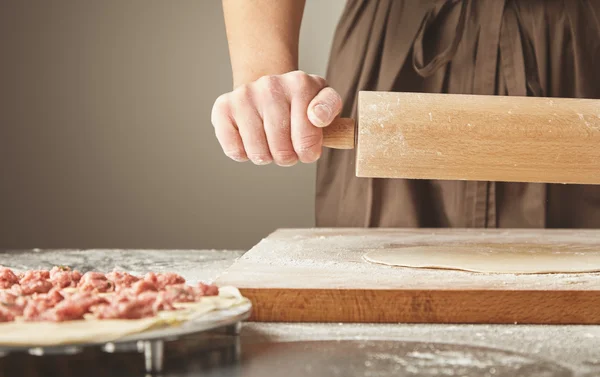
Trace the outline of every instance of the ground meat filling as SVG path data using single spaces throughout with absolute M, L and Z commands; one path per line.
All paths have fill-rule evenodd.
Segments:
M 0 289 L 6 289 L 10 288 L 14 285 L 19 283 L 19 279 L 17 275 L 11 270 L 7 268 L 1 267 L 0 268 Z
M 31 270 L 17 275 L 8 268 L 0 267 L 0 322 L 9 322 L 20 318 L 25 321 L 43 321 L 58 322 L 85 319 L 87 314 L 99 319 L 136 319 L 155 316 L 159 311 L 177 310 L 176 303 L 197 302 L 203 297 L 218 295 L 219 291 L 217 286 L 200 283 L 196 286 L 186 285 L 183 277 L 174 273 L 148 273 L 142 277 L 119 271 L 114 271 L 107 274 L 92 271 L 84 274 L 65 266 L 57 266 L 49 270 Z
M 45 294 L 36 294 L 31 296 L 27 302 L 22 314 L 25 321 L 32 321 L 43 320 L 46 313 L 60 302 L 64 300 L 64 298 L 59 289 L 54 288 Z
M 23 276 L 20 278 L 19 284 L 22 285 L 37 281 L 46 280 L 50 279 L 50 271 L 46 270 L 31 270 L 26 272 L 25 272 Z
M 7 308 L 4 305 L 0 304 L 0 323 L 5 322 L 10 322 L 15 320 L 15 315 Z
M 161 273 L 157 274 L 150 272 L 144 276 L 144 280 L 148 281 L 152 283 L 160 290 L 165 289 L 168 285 L 185 284 L 185 279 L 181 276 L 177 274 L 173 273 Z
M 140 280 L 140 278 L 125 272 L 114 271 L 106 274 L 107 279 L 111 281 L 115 284 L 115 291 L 119 291 L 123 289 L 131 287 L 134 283 Z
M 157 313 L 155 312 L 153 304 L 155 300 L 141 297 L 123 296 L 119 296 L 107 303 L 93 307 L 92 312 L 97 319 L 138 319 L 153 316 Z
M 157 286 L 153 283 L 146 280 L 139 280 L 131 286 L 128 290 L 124 290 L 123 292 L 134 295 L 138 295 L 145 292 L 152 291 L 158 291 L 158 290 Z
M 11 288 L 12 291 L 19 295 L 28 296 L 37 293 L 47 293 L 52 289 L 53 285 L 50 280 L 50 274 L 48 270 L 31 270 L 24 273 L 20 279 L 18 285 L 13 285 Z
M 109 292 L 114 290 L 114 283 L 108 280 L 104 274 L 97 272 L 86 272 L 81 278 L 81 279 L 76 287 L 82 291 L 93 291 L 101 293 Z
M 204 296 L 216 296 L 219 294 L 219 290 L 217 286 L 213 285 L 207 285 L 200 282 L 198 285 L 197 289 L 202 292 L 203 297 Z
M 3 290 L 5 291 L 0 291 L 0 304 L 5 304 L 3 305 L 10 304 L 14 304 L 18 296 L 13 293 L 9 291 Z
M 53 308 L 45 312 L 40 316 L 40 320 L 46 321 L 57 322 L 61 322 L 71 320 L 79 320 L 84 319 L 84 315 L 89 311 L 80 303 L 69 300 L 67 300 L 60 303 Z
M 197 294 L 194 287 L 182 284 L 178 285 L 173 285 L 166 288 L 165 292 L 166 298 L 169 302 L 178 303 L 192 302 L 196 301 Z
M 156 293 L 156 295 L 153 302 L 153 309 L 158 312 L 158 311 L 165 310 L 177 310 L 177 308 L 173 305 L 174 301 L 169 300 L 165 291 L 161 291 L 161 292 Z
M 0 307 L 4 308 L 7 311 L 11 312 L 13 316 L 21 316 L 27 303 L 26 297 L 22 296 L 18 296 L 8 291 L 0 291 Z
M 83 275 L 77 270 L 73 271 L 68 267 L 64 266 L 54 266 L 50 271 L 50 280 L 55 287 L 63 288 L 70 287 L 76 287 Z

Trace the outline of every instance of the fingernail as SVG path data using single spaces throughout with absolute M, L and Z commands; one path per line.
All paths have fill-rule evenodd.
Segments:
M 301 160 L 304 163 L 311 163 L 315 162 L 320 158 L 321 152 L 320 150 L 308 149 L 307 149 L 303 151 L 303 154 Z
M 328 125 L 330 120 L 331 115 L 331 111 L 330 107 L 324 104 L 317 104 L 313 109 L 314 119 L 310 119 L 315 125 L 323 127 Z
M 246 156 L 240 155 L 233 155 L 235 156 L 230 156 L 231 159 L 237 162 L 244 162 L 248 161 L 248 158 Z
M 271 163 L 272 162 L 270 159 L 266 159 L 258 157 L 256 157 L 252 159 L 252 162 L 256 165 L 267 165 Z
M 225 153 L 227 157 L 237 162 L 244 162 L 248 160 L 247 156 L 243 153 L 233 152 L 228 152 L 230 153 Z
M 297 164 L 298 160 L 293 160 L 289 161 L 283 161 L 279 163 L 279 166 L 284 167 L 291 167 Z

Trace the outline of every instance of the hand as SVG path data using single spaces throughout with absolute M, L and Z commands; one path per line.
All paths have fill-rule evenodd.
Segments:
M 340 95 L 333 89 L 328 87 L 324 79 L 315 75 L 310 75 L 300 71 L 295 71 L 280 75 L 264 76 L 253 82 L 238 87 L 231 92 L 219 96 L 213 106 L 211 117 L 216 136 L 225 154 L 232 159 L 240 162 L 250 160 L 256 165 L 264 165 L 273 162 L 280 166 L 292 166 L 299 160 L 304 163 L 313 163 L 321 156 L 322 142 L 322 128 L 330 124 L 342 110 L 342 101 Z

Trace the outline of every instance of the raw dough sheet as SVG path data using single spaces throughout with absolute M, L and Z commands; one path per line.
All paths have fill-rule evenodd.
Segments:
M 403 267 L 460 270 L 485 273 L 529 274 L 600 272 L 600 250 L 592 246 L 587 247 L 583 246 L 574 247 L 566 245 L 524 244 L 464 244 L 462 245 L 446 245 L 412 246 L 389 248 L 368 251 L 363 257 L 367 262 Z
M 109 342 L 128 335 L 166 326 L 176 326 L 186 321 L 197 318 L 211 311 L 230 308 L 247 303 L 249 300 L 241 295 L 238 289 L 233 287 L 219 287 L 219 296 L 207 296 L 195 303 L 180 303 L 175 305 L 183 310 L 159 312 L 157 317 L 126 320 L 106 320 L 90 319 L 60 322 L 31 322 L 19 321 L 0 323 L 0 346 L 48 346 L 92 342 Z

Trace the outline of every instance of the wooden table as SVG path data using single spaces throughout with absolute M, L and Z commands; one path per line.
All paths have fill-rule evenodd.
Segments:
M 477 367 L 480 376 L 494 368 L 497 376 L 502 365 L 498 362 L 482 369 L 478 362 L 486 361 L 486 354 L 475 354 L 469 351 L 470 347 L 483 347 L 500 352 L 521 353 L 523 357 L 551 361 L 567 367 L 574 372 L 559 375 L 566 377 L 590 377 L 600 375 L 600 357 L 597 350 L 600 343 L 600 326 L 532 325 L 501 325 L 401 324 L 279 323 L 247 322 L 243 327 L 239 342 L 235 339 L 190 339 L 166 345 L 165 375 L 174 377 L 196 375 L 227 376 L 234 375 L 265 376 L 264 370 L 257 366 L 278 358 L 281 343 L 308 342 L 329 340 L 363 342 L 379 341 L 453 344 L 462 364 L 446 366 L 446 370 L 458 375 L 466 368 Z M 58 261 L 78 267 L 106 271 L 117 265 L 142 273 L 151 269 L 180 273 L 190 281 L 212 281 L 244 254 L 244 251 L 186 250 L 120 250 L 96 249 L 92 250 L 38 250 L 0 251 L 0 262 L 23 268 L 48 268 Z M 0 377 L 84 376 L 143 376 L 143 356 L 135 352 L 108 354 L 95 349 L 76 355 L 36 356 L 25 354 L 0 357 Z M 343 370 L 352 362 L 363 362 L 363 367 L 346 376 L 373 374 L 382 376 L 408 374 L 407 367 L 417 368 L 417 374 L 426 372 L 417 364 L 403 364 L 406 358 L 401 359 L 397 353 L 369 354 L 362 347 L 363 355 L 347 354 L 347 361 L 332 358 L 327 365 L 313 362 L 311 376 L 332 375 L 332 369 Z M 287 365 L 288 376 L 307 368 L 306 359 L 300 359 L 301 364 Z M 523 373 L 514 373 L 511 377 L 532 376 L 531 370 Z M 396 374 L 385 374 L 385 368 L 393 368 Z M 236 357 L 235 353 L 240 351 L 241 355 Z

